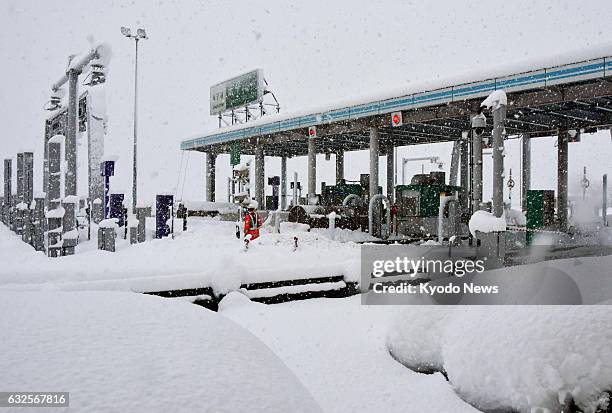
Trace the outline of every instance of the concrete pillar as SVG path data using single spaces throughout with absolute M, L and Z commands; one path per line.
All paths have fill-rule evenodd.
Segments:
M 336 152 L 336 185 L 340 183 L 344 178 L 344 151 L 340 151 Z
M 44 209 L 45 203 L 45 198 L 38 196 L 34 198 L 34 207 L 32 211 L 32 217 L 33 233 L 31 242 L 33 246 L 36 251 L 44 251 L 44 234 L 46 226 L 45 223 Z
M 472 160 L 472 186 L 471 190 L 472 196 L 472 214 L 476 211 L 480 209 L 482 203 L 483 191 L 483 167 L 482 144 L 482 134 L 478 134 L 475 130 L 471 130 L 472 142 L 472 152 L 471 156 Z
M 258 202 L 260 210 L 264 208 L 265 200 L 265 157 L 263 147 L 264 146 L 258 145 L 255 152 L 255 200 Z
M 500 217 L 503 215 L 504 207 L 503 201 L 504 183 L 504 134 L 506 114 L 506 105 L 500 103 L 493 111 L 493 120 L 494 122 L 493 129 L 493 204 L 492 211 L 495 217 Z
M 48 211 L 46 216 L 47 222 L 47 234 L 48 238 L 47 245 L 47 254 L 51 257 L 57 257 L 61 256 L 62 247 L 61 242 L 63 213 L 60 207 L 60 200 L 61 196 L 60 191 L 61 172 L 60 168 L 61 160 L 61 142 L 50 142 L 48 145 L 48 164 L 49 170 L 47 194 L 48 204 Z
M 522 135 L 522 161 L 521 204 L 523 211 L 527 211 L 527 194 L 531 187 L 531 140 L 530 135 L 526 133 Z
M 316 196 L 316 150 L 315 137 L 309 137 L 308 140 L 308 190 L 307 199 L 308 203 L 310 203 L 310 200 Z
M 10 226 L 11 220 L 11 207 L 12 185 L 12 159 L 4 159 L 4 196 L 3 213 L 3 217 L 5 225 Z
M 16 173 L 17 193 L 18 203 L 24 202 L 24 153 L 17 153 L 16 160 L 17 158 L 16 167 Z
M 394 147 L 392 144 L 388 144 L 386 151 L 386 177 L 387 197 L 391 205 L 394 203 L 394 186 L 395 158 Z
M 559 130 L 558 135 L 558 148 L 557 183 L 557 210 L 558 226 L 560 231 L 566 231 L 568 224 L 568 214 L 567 210 L 568 200 L 568 163 L 569 159 L 568 152 L 568 134 L 567 130 Z
M 62 239 L 63 241 L 62 248 L 63 246 L 62 255 L 73 255 L 78 241 L 78 230 L 76 226 L 76 212 L 78 203 L 78 199 L 74 196 L 68 196 L 61 202 L 61 206 L 64 210 L 64 213 L 62 221 L 62 226 L 63 232 Z
M 137 207 L 136 212 L 136 217 L 138 221 L 137 234 L 137 240 L 139 243 L 146 241 L 146 218 L 151 216 L 151 207 Z
M 378 192 L 379 172 L 379 136 L 377 127 L 370 127 L 370 160 L 369 175 L 369 191 L 370 199 L 375 196 Z
M 23 201 L 29 206 L 33 199 L 33 167 L 34 156 L 33 152 L 24 152 L 23 155 Z
M 217 155 L 213 152 L 208 152 L 206 156 L 206 166 L 205 170 L 206 178 L 206 201 L 211 202 L 215 202 L 215 191 L 216 163 L 216 159 Z
M 88 196 L 91 203 L 96 199 L 104 200 L 104 178 L 100 173 L 100 165 L 104 152 L 104 140 L 106 133 L 106 119 L 95 116 L 99 109 L 98 105 L 105 104 L 105 97 L 104 90 L 96 90 L 95 96 L 90 93 L 87 96 L 86 102 L 87 108 L 87 117 L 88 181 Z M 102 204 L 95 204 L 91 211 L 92 220 L 97 223 L 104 219 L 104 212 L 102 208 L 97 207 Z
M 281 175 L 280 180 L 281 178 L 280 186 L 281 184 L 280 191 L 280 200 L 281 210 L 285 210 L 287 203 L 287 157 L 282 155 L 281 160 Z
M 65 140 L 65 159 L 67 169 L 65 179 L 65 195 L 77 195 L 77 149 L 76 145 L 77 125 L 77 116 L 78 104 L 77 100 L 78 72 L 71 70 L 68 73 L 68 99 L 67 120 Z
M 116 227 L 100 227 L 98 230 L 98 249 L 107 251 L 111 252 L 115 252 L 115 247 L 117 235 L 117 231 Z

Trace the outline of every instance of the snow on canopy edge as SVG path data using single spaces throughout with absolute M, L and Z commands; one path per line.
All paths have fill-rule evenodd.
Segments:
M 309 106 L 303 109 L 264 116 L 249 122 L 229 126 L 221 129 L 217 128 L 200 133 L 194 133 L 187 136 L 182 142 L 215 135 L 221 132 L 230 132 L 304 116 L 313 115 L 319 117 L 322 113 L 347 107 L 395 98 L 423 92 L 488 80 L 493 78 L 510 76 L 544 68 L 550 68 L 612 56 L 612 41 L 586 49 L 581 49 L 568 52 L 555 54 L 545 58 L 541 57 L 530 61 L 524 60 L 511 64 L 495 65 L 488 69 L 482 69 L 478 71 L 469 71 L 463 74 L 415 83 L 408 87 L 390 88 L 379 92 L 359 95 L 352 98 L 338 99 L 329 103 Z

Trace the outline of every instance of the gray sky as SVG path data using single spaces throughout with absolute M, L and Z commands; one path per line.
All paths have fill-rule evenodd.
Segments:
M 50 85 L 62 75 L 68 55 L 89 49 L 87 35 L 108 43 L 114 48 L 106 87 L 110 121 L 106 146 L 120 157 L 114 186 L 128 188 L 131 177 L 131 143 L 133 84 L 133 44 L 119 33 L 120 26 L 145 27 L 150 37 L 141 46 L 140 75 L 140 190 L 144 198 L 151 198 L 158 189 L 174 190 L 181 157 L 178 142 L 191 134 L 213 128 L 217 120 L 208 116 L 208 93 L 209 85 L 260 66 L 286 111 L 391 88 L 409 87 L 415 83 L 453 77 L 465 77 L 495 67 L 512 67 L 517 63 L 612 44 L 612 1 L 497 1 L 481 2 L 459 1 L 324 1 L 292 2 L 282 1 L 250 2 L 207 1 L 18 1 L 2 0 L 0 18 L 0 49 L 2 56 L 0 98 L 3 131 L 0 141 L 0 158 L 11 157 L 21 149 L 35 149 L 39 175 L 46 102 Z M 576 153 L 584 152 L 598 174 L 612 155 L 610 138 L 601 136 L 573 148 Z M 196 153 L 189 156 L 185 198 L 203 197 L 203 158 Z M 347 156 L 347 175 L 356 175 L 368 167 L 363 153 Z M 534 180 L 542 186 L 554 184 L 555 170 L 550 168 Z M 333 162 L 321 162 L 320 179 L 333 181 Z M 547 163 L 555 141 L 542 141 L 543 163 Z M 289 161 L 289 171 L 296 169 L 305 177 L 302 159 Z M 447 153 L 447 147 L 414 150 L 410 153 Z M 219 177 L 229 172 L 226 158 L 219 159 Z M 571 157 L 571 170 L 581 169 L 582 158 Z M 277 174 L 278 162 L 271 161 L 267 173 Z M 218 180 L 218 193 L 224 193 L 223 182 Z

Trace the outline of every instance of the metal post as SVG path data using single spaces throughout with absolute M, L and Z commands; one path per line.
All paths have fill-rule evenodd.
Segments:
M 526 133 L 522 135 L 522 176 L 521 199 L 521 203 L 523 211 L 527 211 L 527 194 L 531 187 L 531 139 L 530 134 Z
M 258 145 L 255 151 L 255 199 L 259 205 L 260 210 L 264 208 L 265 194 L 265 164 L 264 166 L 265 158 L 264 151 L 262 145 Z
M 468 140 L 462 139 L 459 144 L 460 158 L 460 185 L 463 190 L 459 194 L 459 202 L 461 214 L 464 218 L 466 222 L 470 215 L 468 209 L 468 196 L 470 188 L 469 187 L 469 161 Z
M 336 185 L 338 185 L 344 178 L 344 151 L 340 151 L 336 152 Z
M 603 174 L 602 185 L 602 211 L 603 225 L 606 226 L 608 225 L 607 218 L 607 174 Z
M 558 148 L 557 191 L 557 214 L 559 231 L 567 231 L 568 215 L 567 209 L 568 201 L 568 134 L 567 130 L 559 130 L 558 135 Z
M 481 208 L 482 201 L 483 177 L 482 139 L 482 135 L 473 130 L 472 131 L 472 144 L 473 152 L 472 156 L 473 168 L 473 176 L 472 180 L 473 184 L 472 193 L 472 203 L 473 213 Z
M 285 210 L 287 202 L 286 203 L 287 193 L 287 157 L 282 155 L 281 160 L 281 179 L 280 186 L 281 184 L 280 193 L 281 201 L 280 199 L 281 210 Z
M 386 175 L 387 197 L 391 205 L 394 203 L 394 180 L 395 160 L 394 147 L 391 143 L 387 146 L 386 157 Z
M 370 148 L 369 187 L 369 195 L 371 200 L 378 192 L 378 187 L 379 177 L 378 173 L 379 165 L 379 136 L 377 127 L 370 127 Z
M 316 197 L 316 151 L 315 138 L 310 136 L 308 139 L 308 203 L 310 203 L 312 198 Z
M 493 206 L 492 211 L 495 217 L 500 217 L 503 215 L 504 207 L 503 202 L 504 180 L 504 135 L 506 112 L 506 104 L 499 104 L 493 111 L 493 118 L 494 122 L 493 129 Z
M 77 123 L 77 114 L 78 106 L 77 97 L 78 77 L 80 72 L 73 69 L 68 71 L 68 99 L 67 120 L 65 140 L 65 158 L 67 169 L 65 179 L 65 195 L 77 195 L 77 150 L 76 145 Z
M 460 141 L 456 140 L 458 141 L 454 141 L 453 146 L 451 158 L 451 162 L 449 176 L 449 185 L 453 186 L 457 185 L 457 178 L 459 173 L 460 151 L 461 147 L 460 146 Z
M 294 177 L 293 182 L 294 186 L 293 187 L 292 200 L 292 204 L 293 206 L 297 206 L 299 204 L 298 195 L 298 173 L 296 172 L 294 172 Z
M 135 56 L 134 89 L 134 114 L 133 137 L 133 176 L 132 199 L 132 211 L 135 215 L 136 211 L 137 199 L 137 110 L 138 78 L 138 47 L 139 39 L 137 36 L 135 39 Z
M 208 152 L 206 160 L 206 201 L 211 202 L 215 202 L 215 186 L 216 158 L 216 154 L 212 152 Z

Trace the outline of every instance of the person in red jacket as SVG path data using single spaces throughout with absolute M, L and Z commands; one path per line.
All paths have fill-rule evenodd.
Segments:
M 244 219 L 244 232 L 245 236 L 244 240 L 247 245 L 251 241 L 259 237 L 259 230 L 262 225 L 262 218 L 257 212 L 258 203 L 255 201 L 251 201 L 247 208 L 248 212 Z

